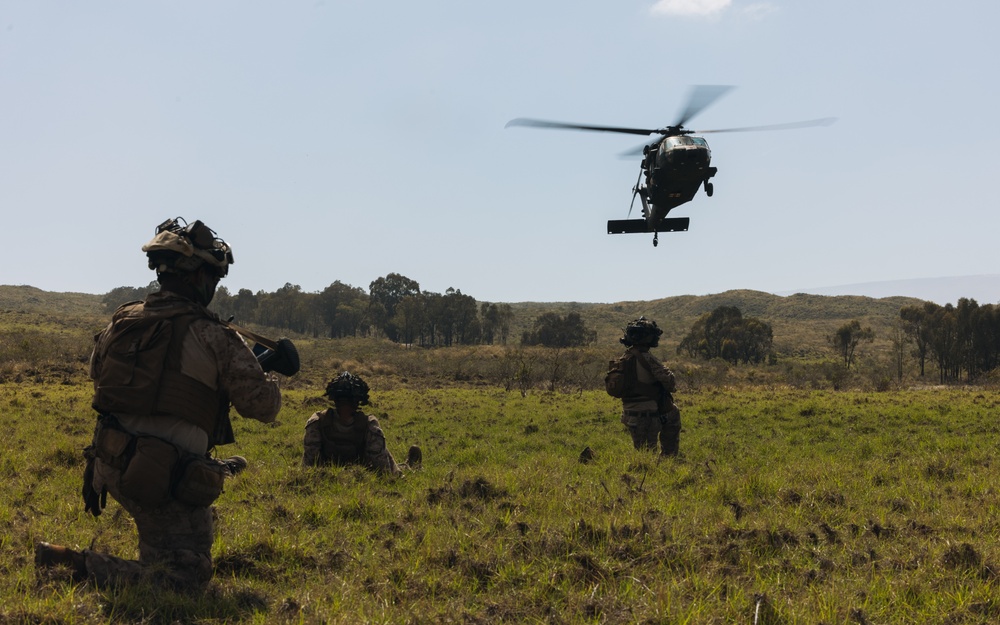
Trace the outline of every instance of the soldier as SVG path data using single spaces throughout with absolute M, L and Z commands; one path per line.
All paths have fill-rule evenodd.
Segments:
M 326 388 L 325 396 L 334 402 L 333 407 L 313 414 L 306 423 L 302 464 L 306 467 L 327 464 L 360 464 L 379 473 L 394 475 L 400 475 L 403 468 L 417 468 L 421 461 L 421 449 L 415 445 L 410 447 L 406 464 L 398 465 L 387 448 L 384 434 L 376 417 L 363 413 L 358 407 L 369 403 L 369 388 L 363 379 L 348 372 L 344 372 L 330 381 Z
M 657 345 L 662 331 L 654 321 L 641 317 L 627 324 L 620 342 L 627 347 L 625 356 L 635 357 L 636 382 L 630 395 L 621 398 L 623 407 L 621 421 L 629 430 L 635 448 L 656 450 L 659 435 L 661 453 L 666 456 L 674 456 L 679 453 L 680 411 L 673 402 L 672 393 L 676 390 L 675 375 L 654 357 L 649 350 Z
M 212 501 L 222 492 L 223 480 L 246 468 L 246 460 L 238 456 L 223 461 L 211 458 L 214 446 L 235 442 L 229 417 L 230 401 L 242 417 L 273 423 L 282 403 L 277 377 L 265 371 L 241 337 L 206 308 L 234 259 L 230 247 L 199 220 L 189 225 L 178 217 L 158 225 L 154 238 L 142 248 L 162 288 L 142 301 L 123 304 L 114 314 L 111 322 L 96 338 L 89 371 L 95 387 L 93 406 L 99 415 L 93 441 L 85 451 L 87 462 L 83 490 L 86 510 L 98 517 L 109 492 L 134 519 L 139 539 L 139 560 L 128 560 L 86 549 L 79 551 L 43 542 L 36 545 L 35 562 L 40 570 L 67 566 L 74 581 L 89 579 L 101 587 L 144 580 L 195 593 L 205 590 L 213 574 L 211 549 L 214 537 Z M 298 358 L 290 341 L 282 338 L 277 350 L 289 350 L 280 371 L 290 376 L 298 371 Z

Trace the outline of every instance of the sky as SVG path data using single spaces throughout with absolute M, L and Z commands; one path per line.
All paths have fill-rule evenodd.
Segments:
M 0 206 L 6 238 L 0 249 L 0 284 L 25 284 L 56 292 L 104 293 L 118 286 L 144 286 L 154 278 L 140 249 L 166 218 L 201 219 L 232 246 L 236 261 L 224 283 L 231 290 L 273 291 L 288 283 L 316 293 L 335 281 L 364 288 L 388 273 L 401 273 L 432 293 L 454 288 L 483 302 L 620 302 L 748 289 L 779 293 L 833 285 L 1000 273 L 995 252 L 1000 223 L 995 188 L 1000 138 L 1000 3 L 977 0 L 614 0 L 397 1 L 321 0 L 106 1 L 0 0 Z M 626 218 L 640 162 L 619 156 L 644 142 L 639 136 L 504 126 L 520 116 L 585 124 L 657 128 L 676 122 L 692 84 L 736 86 L 686 125 L 696 130 L 773 124 L 836 116 L 832 126 L 782 131 L 707 135 L 717 171 L 714 197 L 701 194 L 669 215 L 691 218 L 690 232 L 661 234 L 658 248 L 647 234 L 607 235 L 606 220 Z

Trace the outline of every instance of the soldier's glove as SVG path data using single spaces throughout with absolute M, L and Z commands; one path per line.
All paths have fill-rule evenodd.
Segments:
M 259 343 L 254 345 L 254 352 L 264 372 L 273 371 L 286 376 L 294 376 L 300 369 L 300 359 L 296 348 L 290 339 L 280 337 L 277 341 L 276 350 L 262 349 L 258 350 Z
M 94 468 L 96 460 L 91 446 L 85 452 L 85 456 L 88 461 L 85 468 L 83 480 L 82 495 L 85 505 L 85 511 L 90 513 L 96 517 L 100 515 L 102 511 L 106 506 L 107 489 L 103 487 L 99 493 L 93 486 L 94 476 Z

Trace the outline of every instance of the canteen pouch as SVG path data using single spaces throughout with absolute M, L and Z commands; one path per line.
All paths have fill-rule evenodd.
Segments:
M 181 472 L 180 478 L 174 489 L 174 495 L 175 499 L 185 504 L 197 507 L 208 507 L 223 493 L 223 484 L 227 470 L 224 465 L 211 459 L 195 457 L 185 463 Z
M 94 439 L 94 452 L 99 459 L 106 464 L 120 471 L 125 469 L 129 461 L 129 447 L 134 437 L 121 429 L 100 425 Z
M 174 445 L 155 437 L 141 436 L 136 438 L 135 452 L 120 480 L 119 487 L 122 495 L 137 502 L 142 508 L 155 509 L 165 504 L 171 499 L 171 486 L 173 471 L 178 459 L 178 453 Z

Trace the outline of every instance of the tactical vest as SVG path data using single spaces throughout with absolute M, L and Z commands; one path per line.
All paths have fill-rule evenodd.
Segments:
M 320 414 L 320 428 L 322 435 L 322 456 L 325 461 L 340 464 L 360 463 L 364 461 L 366 454 L 367 438 L 369 423 L 369 416 L 361 412 L 356 412 L 354 422 L 346 434 L 342 431 L 338 431 L 334 426 L 337 414 L 335 409 L 331 408 Z
M 209 434 L 209 445 L 229 443 L 232 436 L 228 417 L 229 397 L 223 389 L 214 390 L 201 382 L 181 373 L 181 360 L 183 340 L 193 322 L 199 319 L 219 320 L 216 316 L 197 304 L 180 300 L 169 300 L 148 305 L 144 302 L 132 302 L 122 305 L 113 316 L 109 333 L 97 347 L 101 352 L 94 354 L 101 366 L 95 380 L 94 409 L 105 414 L 121 414 L 153 418 L 174 417 L 195 425 Z

